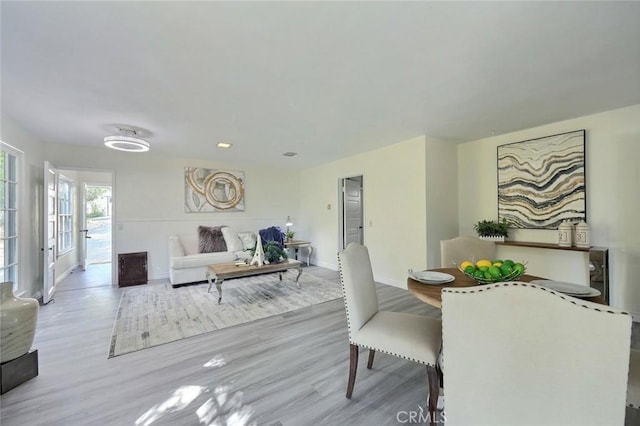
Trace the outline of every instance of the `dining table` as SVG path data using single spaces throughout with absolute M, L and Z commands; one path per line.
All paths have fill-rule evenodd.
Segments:
M 429 271 L 444 273 L 454 276 L 454 280 L 448 283 L 440 284 L 423 283 L 414 279 L 410 275 L 407 280 L 407 288 L 416 298 L 434 307 L 441 308 L 442 299 L 441 294 L 442 289 L 447 288 L 456 288 L 472 287 L 482 285 L 475 280 L 469 277 L 457 268 L 441 268 L 427 269 Z M 524 274 L 515 281 L 528 282 L 536 280 L 544 280 L 545 278 L 532 275 Z M 607 304 L 602 295 L 588 297 L 579 297 L 581 299 L 605 305 Z

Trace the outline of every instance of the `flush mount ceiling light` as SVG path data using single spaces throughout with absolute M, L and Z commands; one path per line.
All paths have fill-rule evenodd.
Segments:
M 222 148 L 229 148 L 233 145 L 230 143 L 221 142 L 217 144 L 217 147 Z
M 139 137 L 140 131 L 133 129 L 124 129 L 120 128 L 117 135 L 108 136 L 104 138 L 104 143 L 107 147 L 121 151 L 132 152 L 144 152 L 149 151 L 150 145 L 147 141 Z

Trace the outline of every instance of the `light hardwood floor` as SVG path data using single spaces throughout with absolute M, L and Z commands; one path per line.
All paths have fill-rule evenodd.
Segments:
M 229 328 L 110 359 L 107 359 L 108 344 L 121 290 L 92 279 L 83 280 L 83 273 L 77 272 L 59 287 L 54 303 L 41 307 L 34 347 L 39 350 L 40 375 L 5 394 L 0 399 L 1 425 L 197 425 L 203 424 L 318 425 L 389 425 L 408 424 L 408 416 L 425 408 L 426 372 L 423 366 L 387 355 L 377 353 L 373 370 L 366 370 L 366 355 L 362 353 L 353 399 L 345 399 L 348 364 L 348 349 L 345 313 L 341 299 L 258 321 Z M 382 308 L 439 317 L 439 310 L 426 306 L 401 289 L 379 285 L 378 292 Z M 338 279 L 337 272 L 313 266 L 304 270 L 331 279 Z M 637 410 L 627 409 L 628 424 L 638 421 Z

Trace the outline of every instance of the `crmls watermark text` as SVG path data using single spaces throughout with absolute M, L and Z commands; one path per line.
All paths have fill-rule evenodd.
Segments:
M 421 408 L 423 407 L 418 407 L 418 410 L 400 411 L 396 414 L 396 419 L 399 423 L 404 424 L 423 424 L 431 422 L 431 413 Z M 446 413 L 443 411 L 435 411 L 434 417 L 433 421 L 437 423 L 444 423 L 446 420 Z

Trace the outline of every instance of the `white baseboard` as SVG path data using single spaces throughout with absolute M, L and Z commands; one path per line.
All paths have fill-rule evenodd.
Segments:
M 375 281 L 379 283 L 396 287 L 401 288 L 406 290 L 407 288 L 406 281 L 404 282 L 399 282 L 396 280 L 390 278 L 384 277 L 375 277 Z
M 169 276 L 168 272 L 166 273 L 160 273 L 152 274 L 148 276 L 148 280 L 169 280 Z
M 58 277 L 56 279 L 56 285 L 60 284 L 64 279 L 65 279 L 72 273 L 73 269 L 77 268 L 80 265 L 73 265 L 73 266 L 69 268 L 65 271 Z
M 328 269 L 329 269 L 333 271 L 338 271 L 338 267 L 337 264 L 332 264 L 325 262 L 321 262 L 314 265 L 322 267 Z

